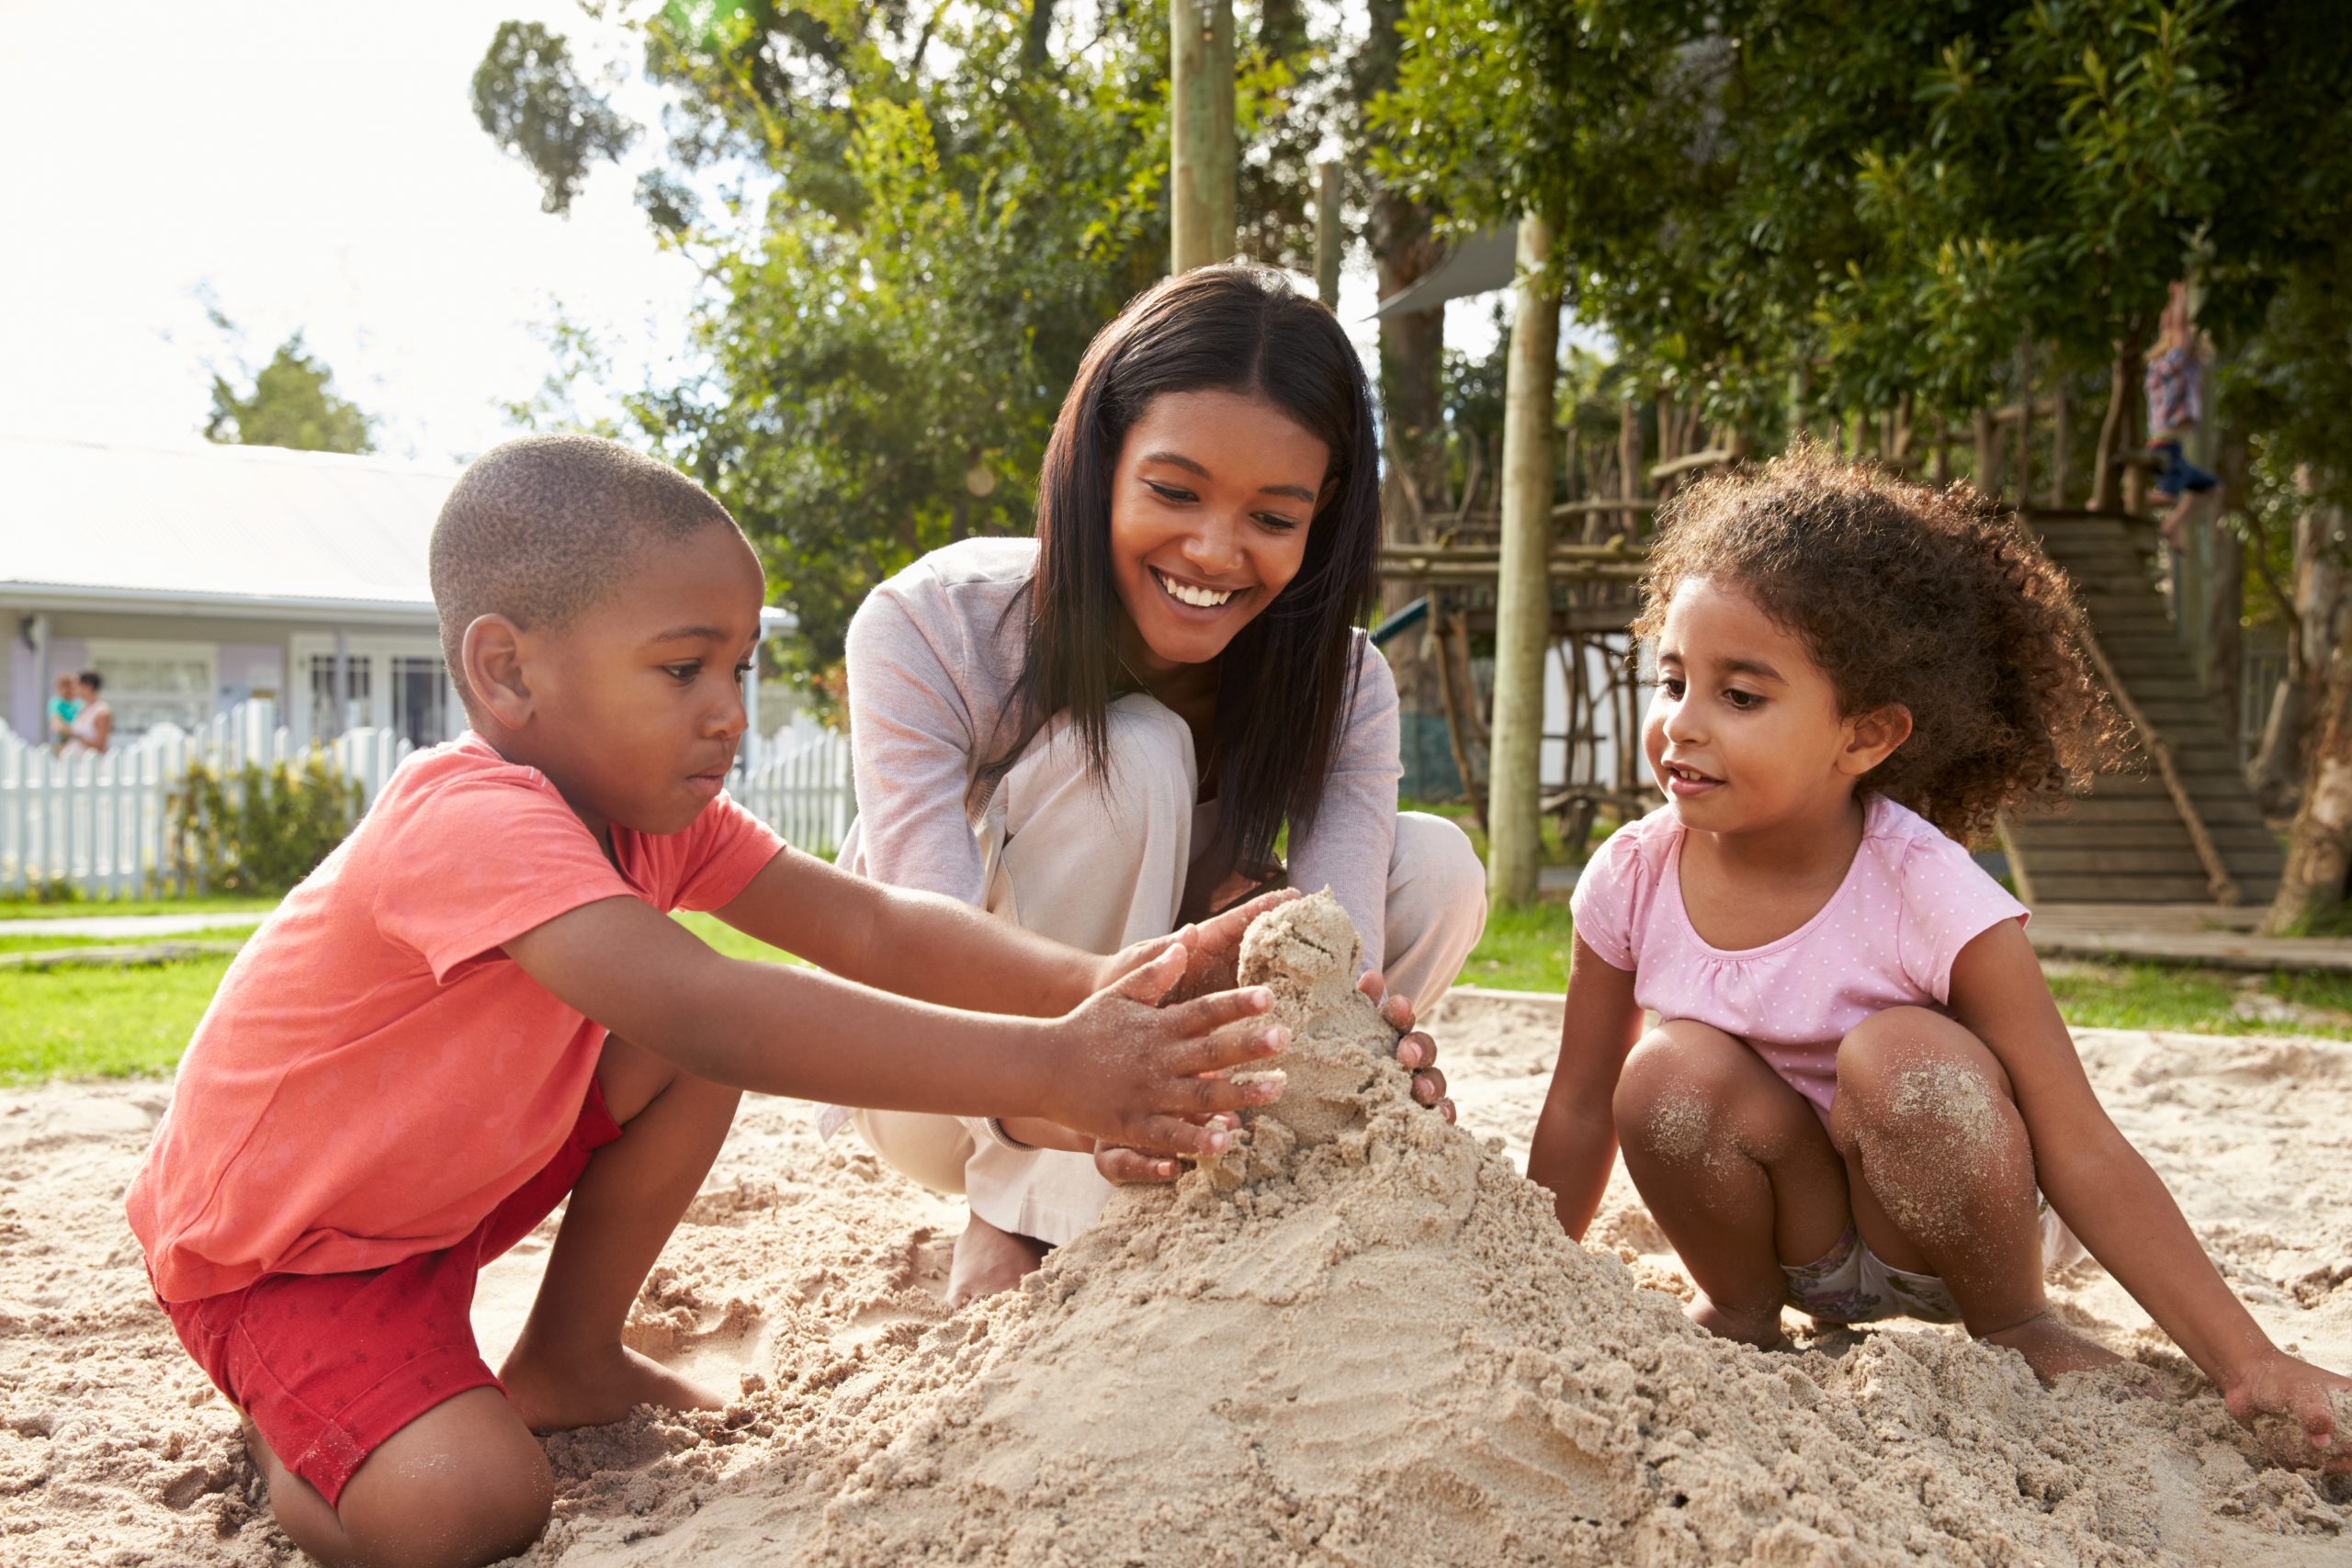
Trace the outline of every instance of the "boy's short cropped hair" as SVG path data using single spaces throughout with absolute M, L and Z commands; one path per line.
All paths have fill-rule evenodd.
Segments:
M 640 548 L 718 525 L 741 532 L 725 508 L 695 481 L 662 462 L 606 439 L 582 434 L 544 434 L 510 440 L 484 453 L 463 471 L 441 509 L 430 544 L 429 570 L 443 652 L 459 696 L 471 703 L 461 662 L 465 628 L 483 615 L 502 615 L 524 628 L 560 627 L 616 585 Z

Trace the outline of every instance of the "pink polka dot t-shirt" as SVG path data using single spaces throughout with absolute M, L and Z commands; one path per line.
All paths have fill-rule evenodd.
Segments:
M 1841 885 L 1815 916 L 1779 941 L 1738 952 L 1713 948 L 1695 932 L 1681 898 L 1679 864 L 1686 831 L 1667 807 L 1615 832 L 1586 867 L 1571 898 L 1577 933 L 1605 963 L 1634 972 L 1636 1002 L 1665 1019 L 1701 1021 L 1744 1040 L 1826 1120 L 1834 1096 L 1838 1042 L 1864 1019 L 1894 1006 L 1948 1008 L 1952 962 L 1972 939 L 2006 919 L 2026 920 L 2029 912 L 1956 843 L 1910 809 L 1875 795 L 1867 804 L 1862 841 Z

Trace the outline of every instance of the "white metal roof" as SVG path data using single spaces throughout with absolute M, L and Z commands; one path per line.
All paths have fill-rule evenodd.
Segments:
M 168 448 L 0 434 L 0 600 L 33 606 L 126 607 L 136 604 L 237 614 L 301 614 L 403 619 L 432 613 L 427 564 L 430 534 L 457 470 L 377 457 L 205 444 Z

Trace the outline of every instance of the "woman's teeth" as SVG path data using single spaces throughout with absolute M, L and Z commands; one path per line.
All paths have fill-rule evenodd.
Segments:
M 1165 592 L 1180 602 L 1196 607 L 1216 607 L 1226 604 L 1233 595 L 1233 591 L 1210 591 L 1177 581 L 1155 570 L 1155 575 Z

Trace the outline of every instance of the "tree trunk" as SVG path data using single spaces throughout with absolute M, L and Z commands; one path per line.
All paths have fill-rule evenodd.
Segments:
M 2337 909 L 2343 903 L 2347 867 L 2352 867 L 2352 647 L 2335 645 L 2302 801 L 2295 816 L 2278 893 L 2262 925 L 2263 935 L 2290 934 Z
M 2344 623 L 2346 580 L 2338 539 L 2344 521 L 2338 509 L 2308 502 L 2297 522 L 2293 553 L 2293 583 L 2296 615 L 2288 630 L 2288 668 L 2275 694 L 2257 755 L 2248 766 L 2249 783 L 2265 817 L 2276 818 L 2294 810 L 2306 775 L 2303 759 L 2330 652 L 2336 644 L 2339 625 Z M 2298 487 L 2308 495 L 2313 483 L 2306 469 L 2297 473 Z
M 1180 273 L 1232 257 L 1235 249 L 1238 164 L 1235 114 L 1234 20 L 1231 0 L 1169 0 L 1171 43 L 1170 118 L 1171 168 L 1171 272 Z
M 2111 513 L 2122 511 L 2121 458 L 2128 437 L 2128 422 L 2132 408 L 2138 396 L 2141 367 L 2137 335 L 2117 344 L 2111 367 L 2109 398 L 2103 416 L 2096 455 L 2093 491 L 2088 509 L 2094 512 Z
M 1056 9 L 1055 0 L 1032 0 L 1024 38 L 1021 62 L 1024 71 L 1033 71 L 1047 62 L 1049 36 Z
M 1996 497 L 2000 489 L 2000 454 L 1991 409 L 1980 406 L 1973 412 L 1972 418 L 1972 435 L 1975 450 L 1974 485 L 1979 494 L 1990 500 Z
M 1317 164 L 1317 192 L 1316 220 L 1316 271 L 1318 300 L 1336 310 L 1338 305 L 1342 259 L 1346 239 L 1343 218 L 1341 165 L 1334 160 Z
M 1551 246 L 1550 226 L 1531 215 L 1519 224 L 1519 276 L 1508 361 L 1501 493 L 1501 554 L 1498 582 L 1493 740 L 1490 750 L 1488 895 L 1490 904 L 1500 907 L 1532 904 L 1539 890 L 1541 856 L 1541 752 L 1544 701 L 1544 653 L 1549 641 L 1551 601 L 1549 570 L 1555 392 L 1561 294 L 1555 279 L 1543 269 Z

